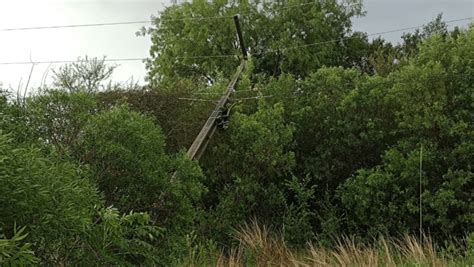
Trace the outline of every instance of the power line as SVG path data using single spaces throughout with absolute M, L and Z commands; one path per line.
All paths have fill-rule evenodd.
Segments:
M 90 27 L 108 26 L 121 25 L 142 24 L 152 23 L 151 22 L 153 21 L 149 20 L 146 20 L 142 21 L 128 21 L 120 22 L 100 23 L 82 24 L 60 25 L 46 26 L 28 27 L 12 28 L 8 28 L 0 29 L 0 31 L 16 31 L 35 30 L 54 29 L 65 28 L 69 28 Z
M 70 63 L 87 62 L 87 60 L 58 60 L 56 61 L 32 61 L 12 62 L 0 62 L 0 65 L 20 65 L 39 64 L 53 64 Z M 148 59 L 146 58 L 118 58 L 114 59 L 100 59 L 107 62 L 130 61 L 142 61 Z
M 394 30 L 382 32 L 370 34 L 366 36 L 374 36 L 378 35 L 391 33 L 403 31 L 407 30 L 411 30 L 420 28 L 426 26 L 424 25 L 417 25 L 419 26 L 408 27 Z M 447 24 L 455 22 L 470 20 L 473 20 L 474 18 L 474 17 L 465 17 L 467 18 L 455 19 L 446 21 L 442 21 Z
M 8 28 L 0 29 L 0 32 L 5 31 L 15 31 L 38 30 L 50 29 L 71 28 L 90 27 L 113 26 L 122 25 L 145 24 L 151 23 L 155 20 L 141 20 L 139 21 L 128 21 L 116 22 L 100 23 L 80 24 L 60 25 L 44 26 L 26 27 L 12 28 Z M 221 19 L 225 19 L 232 18 L 232 16 L 217 16 L 213 17 L 191 17 L 171 19 L 159 19 L 165 21 L 173 21 L 194 20 L 206 20 Z
M 192 59 L 209 58 L 224 58 L 233 57 L 237 57 L 240 55 L 234 54 L 226 54 L 222 55 L 212 55 L 194 56 L 182 56 L 176 57 L 174 58 L 181 59 Z
M 268 89 L 269 88 L 262 88 L 258 89 L 251 89 L 237 90 L 233 91 L 234 94 L 241 93 L 251 92 L 252 93 L 257 93 L 262 92 Z M 223 93 L 221 92 L 193 92 L 193 95 L 220 95 Z
M 209 20 L 222 19 L 226 19 L 233 18 L 233 16 L 212 16 L 210 17 L 185 17 L 173 19 L 169 19 L 165 18 L 164 19 L 160 18 L 158 18 L 159 20 L 164 21 L 177 21 L 194 20 L 200 21 L 203 20 Z
M 283 52 L 289 50 L 297 49 L 300 48 L 313 46 L 330 43 L 338 42 L 351 39 L 358 38 L 358 36 L 348 36 L 350 37 L 345 37 L 341 38 L 318 42 L 307 44 L 280 48 L 267 50 L 260 53 L 259 54 L 273 53 L 278 52 Z M 372 36 L 376 36 L 403 31 L 417 29 L 422 27 L 426 25 L 417 25 L 419 26 L 415 26 L 402 28 L 391 30 L 380 32 L 369 34 L 367 34 L 367 37 Z M 446 21 L 443 22 L 447 24 L 455 22 L 470 20 L 474 19 L 474 17 L 468 17 L 466 18 L 457 19 Z
M 30 61 L 8 62 L 0 62 L 0 65 L 19 65 L 40 64 L 53 64 L 70 63 L 87 62 L 87 60 L 57 60 L 55 61 Z M 191 59 L 214 58 L 219 58 L 238 57 L 238 55 L 234 54 L 229 54 L 225 55 L 213 55 L 191 56 L 186 56 L 174 57 L 177 59 Z M 103 60 L 107 62 L 130 61 L 143 61 L 149 59 L 147 58 L 114 58 L 110 59 L 105 59 Z
M 303 3 L 299 4 L 291 5 L 284 7 L 272 9 L 271 9 L 267 11 L 273 12 L 271 11 L 276 11 L 288 9 L 296 7 L 311 5 L 317 4 L 318 2 L 314 1 L 316 2 Z
M 356 36 L 349 36 L 351 37 L 346 37 L 324 41 L 307 44 L 281 48 L 277 49 L 270 49 L 266 51 L 261 52 L 258 54 L 263 54 L 279 52 L 284 52 L 288 50 L 296 49 L 304 47 L 314 46 L 329 43 L 337 42 L 350 39 L 357 38 Z M 41 61 L 5 62 L 0 62 L 0 65 L 16 65 L 39 64 L 48 64 L 69 63 L 82 62 L 86 60 L 59 60 L 57 61 Z M 218 58 L 239 57 L 235 54 L 228 54 L 226 55 L 213 55 L 191 56 L 181 56 L 175 58 L 182 59 L 191 59 L 214 58 Z M 376 36 L 391 33 L 409 30 L 416 29 L 423 27 L 424 25 L 415 26 L 402 28 L 380 32 L 369 34 L 366 36 Z M 141 61 L 148 59 L 146 58 L 118 58 L 114 59 L 105 59 L 103 60 L 109 62 L 128 61 Z M 445 21 L 446 24 L 462 21 L 470 20 L 474 19 L 474 17 L 469 17 L 465 18 L 457 19 Z
M 176 98 L 179 100 L 192 101 L 206 102 L 210 102 L 215 103 L 219 101 L 219 99 L 213 100 L 207 99 L 195 98 L 181 97 Z
M 256 99 L 266 98 L 270 98 L 274 96 L 272 95 L 263 95 L 261 96 L 249 97 L 235 98 L 231 98 L 232 101 L 251 100 Z
M 146 24 L 154 22 L 154 20 L 140 20 L 138 21 L 128 21 L 114 22 L 96 23 L 76 24 L 62 25 L 40 26 L 25 27 L 7 28 L 0 29 L 0 32 L 15 31 L 39 30 L 50 29 L 73 28 L 88 27 L 114 26 L 121 25 Z M 193 17 L 169 18 L 156 18 L 162 21 L 183 21 L 187 20 L 196 21 L 208 20 L 225 19 L 229 19 L 234 17 L 232 16 L 211 16 L 209 17 Z M 303 6 L 316 4 L 318 2 L 312 2 L 308 3 L 304 3 L 286 6 L 287 7 L 275 8 L 267 11 L 276 11 L 298 7 Z M 250 14 L 242 14 L 242 16 L 246 16 Z M 348 5 L 350 6 L 354 4 Z
M 122 25 L 145 24 L 151 23 L 155 20 L 140 20 L 138 21 L 127 21 L 117 22 L 95 23 L 80 24 L 60 25 L 42 26 L 26 27 L 8 28 L 0 29 L 0 32 L 13 31 L 39 30 L 50 29 L 71 28 L 90 27 L 113 26 Z M 164 21 L 180 21 L 191 20 L 196 21 L 207 20 L 224 19 L 228 19 L 234 16 L 213 16 L 211 17 L 185 17 L 172 19 L 162 18 L 158 18 L 159 20 Z M 290 8 L 292 7 L 287 7 Z
M 313 2 L 303 3 L 291 5 L 286 6 L 277 8 L 272 8 L 268 10 L 266 10 L 270 12 L 277 11 L 294 8 L 296 7 L 312 5 L 318 4 L 321 2 L 314 1 Z M 360 5 L 357 3 L 353 4 L 345 5 L 345 6 L 343 5 L 342 7 L 347 7 Z

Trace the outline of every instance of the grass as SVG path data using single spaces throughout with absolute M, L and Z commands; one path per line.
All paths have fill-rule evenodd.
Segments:
M 432 240 L 429 236 L 425 236 L 422 242 L 415 237 L 407 235 L 400 239 L 380 238 L 374 241 L 370 246 L 357 243 L 353 238 L 345 236 L 335 240 L 335 247 L 331 249 L 309 243 L 305 249 L 291 249 L 285 242 L 281 236 L 270 233 L 266 227 L 253 222 L 245 225 L 236 232 L 234 237 L 240 244 L 226 252 L 220 252 L 216 250 L 197 253 L 193 252 L 179 266 L 227 266 L 231 267 L 244 266 L 315 266 L 346 266 L 350 267 L 393 266 L 472 266 L 474 262 L 474 257 L 448 258 L 436 250 Z

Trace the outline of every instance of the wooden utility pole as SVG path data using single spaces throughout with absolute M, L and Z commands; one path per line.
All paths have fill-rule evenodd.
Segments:
M 238 68 L 228 86 L 224 94 L 221 98 L 213 111 L 206 122 L 198 135 L 195 139 L 187 152 L 188 158 L 192 160 L 199 160 L 206 148 L 217 127 L 216 122 L 217 118 L 228 101 L 230 96 L 234 90 L 235 85 L 240 75 L 245 67 L 246 60 L 242 60 Z
M 246 65 L 247 56 L 247 52 L 245 47 L 239 20 L 239 16 L 237 14 L 234 18 L 237 34 L 242 52 L 243 58 L 235 73 L 233 77 L 228 85 L 226 90 L 196 138 L 195 139 L 187 152 L 188 158 L 192 160 L 199 160 L 205 150 L 217 127 L 216 123 L 217 117 L 221 115 L 222 110 L 228 102 L 230 96 L 233 92 L 235 90 L 235 86 L 240 76 Z
M 246 60 L 247 60 L 247 53 L 243 38 L 240 24 L 239 19 L 239 15 L 235 15 L 233 18 L 235 23 L 237 34 L 240 45 L 242 51 L 243 59 Z

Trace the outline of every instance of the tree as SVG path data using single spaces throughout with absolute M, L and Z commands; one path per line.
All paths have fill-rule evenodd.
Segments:
M 227 235 L 231 233 L 231 229 L 253 217 L 262 222 L 281 227 L 282 217 L 287 209 L 285 195 L 286 186 L 284 181 L 291 176 L 291 171 L 295 164 L 293 152 L 287 150 L 287 146 L 292 141 L 293 128 L 283 122 L 283 107 L 279 105 L 268 107 L 262 104 L 254 114 L 248 115 L 238 112 L 232 115 L 229 127 L 224 134 L 218 137 L 217 145 L 209 152 L 203 160 L 203 165 L 207 170 L 207 185 L 209 192 L 204 199 L 206 206 L 209 210 L 209 215 L 205 223 L 211 225 L 210 235 L 222 242 L 229 242 Z M 209 226 L 204 226 L 205 231 Z
M 8 137 L 2 134 L 0 138 L 0 180 L 2 185 L 0 189 L 0 226 L 8 238 L 13 232 L 14 224 L 26 226 L 30 236 L 26 240 L 33 244 L 38 257 L 44 262 L 55 263 L 62 261 L 64 256 L 74 247 L 74 238 L 82 232 L 84 228 L 91 222 L 94 205 L 99 202 L 98 194 L 92 183 L 86 177 L 86 172 L 70 163 L 58 160 L 54 155 L 44 157 L 36 147 L 18 147 L 11 142 Z
M 105 59 L 100 59 L 94 58 L 90 59 L 86 56 L 84 60 L 78 59 L 78 62 L 67 64 L 57 70 L 53 70 L 53 78 L 54 80 L 53 85 L 57 87 L 72 93 L 78 92 L 91 93 L 104 88 L 104 81 L 110 78 L 115 67 L 116 66 L 106 66 Z
M 385 151 L 382 164 L 373 168 L 364 168 L 340 186 L 339 193 L 346 218 L 348 231 L 376 234 L 382 232 L 393 234 L 418 231 L 419 193 L 420 174 L 423 191 L 421 193 L 423 209 L 423 220 L 424 230 L 441 239 L 450 236 L 460 237 L 473 230 L 473 189 L 474 177 L 470 159 L 474 156 L 472 123 L 473 119 L 472 92 L 472 64 L 466 56 L 474 53 L 472 25 L 469 30 L 455 37 L 436 34 L 427 39 L 418 48 L 420 53 L 405 66 L 389 75 L 387 79 L 393 82 L 386 95 L 387 101 L 393 104 L 394 123 L 397 127 L 391 130 L 398 139 L 395 145 Z M 420 159 L 420 147 L 423 146 L 423 157 Z M 420 160 L 423 167 L 420 172 Z
M 190 78 L 204 84 L 216 82 L 222 76 L 229 77 L 239 63 L 237 57 L 229 57 L 222 61 L 221 55 L 239 55 L 238 43 L 235 37 L 235 27 L 231 18 L 234 14 L 242 14 L 241 18 L 245 41 L 255 62 L 255 73 L 277 76 L 283 72 L 288 72 L 300 77 L 304 77 L 323 65 L 336 66 L 344 62 L 344 42 L 336 41 L 346 36 L 350 29 L 352 16 L 362 15 L 361 1 L 349 1 L 340 4 L 336 0 L 308 2 L 301 1 L 291 2 L 283 1 L 261 2 L 246 1 L 240 2 L 224 0 L 211 2 L 197 1 L 175 5 L 164 10 L 154 21 L 154 27 L 141 32 L 150 34 L 152 41 L 150 52 L 151 57 L 147 64 L 149 81 L 152 86 L 169 79 Z M 286 49 L 295 46 L 299 49 Z
M 130 90 L 123 89 L 117 90 L 108 90 L 97 94 L 98 110 L 107 110 L 115 106 L 127 104 L 130 110 L 144 114 L 153 118 L 155 123 L 161 128 L 166 139 L 166 151 L 170 153 L 177 153 L 181 150 L 189 147 L 201 129 L 203 121 L 205 121 L 214 107 L 213 100 L 220 95 L 225 88 L 220 84 L 206 88 L 206 92 L 199 91 L 204 88 L 196 88 L 196 85 L 188 80 L 180 80 L 176 82 L 168 85 L 160 85 L 159 90 L 148 89 Z M 182 98 L 193 99 L 197 98 L 209 100 L 210 101 L 191 101 L 185 100 Z
M 115 204 L 121 211 L 126 212 L 133 210 L 150 210 L 153 201 L 157 199 L 161 190 L 168 187 L 169 173 L 169 160 L 164 150 L 164 138 L 160 129 L 149 119 L 135 112 L 131 112 L 125 107 L 119 107 L 100 113 L 92 118 L 85 127 L 84 141 L 80 147 L 80 158 L 92 166 L 96 175 L 95 179 L 104 193 L 107 205 Z M 142 186 L 149 189 L 142 191 Z
M 447 25 L 442 19 L 442 14 L 438 14 L 434 20 L 423 26 L 421 32 L 418 28 L 414 33 L 407 33 L 402 35 L 403 43 L 400 47 L 400 50 L 403 56 L 408 57 L 412 57 L 416 55 L 418 51 L 420 44 L 425 40 L 434 35 L 439 35 L 444 37 L 448 34 Z
M 92 115 L 97 112 L 97 101 L 94 96 L 84 92 L 69 92 L 62 90 L 48 90 L 27 100 L 27 108 L 25 111 L 28 115 L 28 126 L 34 129 L 34 136 L 44 144 L 50 144 L 62 155 L 68 155 L 74 150 L 83 137 L 83 128 Z
M 87 124 L 84 129 L 85 134 L 84 139 L 76 153 L 79 160 L 89 165 L 93 174 L 93 178 L 104 195 L 106 204 L 115 206 L 123 213 L 134 211 L 147 212 L 155 225 L 164 228 L 167 234 L 163 237 L 160 249 L 169 251 L 164 254 L 175 253 L 180 253 L 185 233 L 193 229 L 194 221 L 199 214 L 194 203 L 199 203 L 201 196 L 205 190 L 202 184 L 202 173 L 196 164 L 184 158 L 184 153 L 169 157 L 165 152 L 165 139 L 160 129 L 151 118 L 129 110 L 127 106 L 118 106 L 108 111 L 104 111 L 94 116 Z M 173 171 L 177 171 L 177 179 L 171 179 Z

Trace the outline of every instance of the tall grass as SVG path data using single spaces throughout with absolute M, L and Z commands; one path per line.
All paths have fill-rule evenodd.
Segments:
M 270 233 L 266 227 L 253 222 L 242 227 L 234 235 L 239 245 L 227 252 L 216 253 L 214 259 L 211 263 L 207 260 L 205 264 L 197 258 L 187 262 L 187 266 L 227 266 L 231 267 L 242 266 L 347 266 L 355 267 L 388 266 L 467 266 L 470 260 L 464 260 L 461 264 L 445 257 L 436 251 L 432 239 L 428 236 L 424 236 L 422 241 L 412 236 L 407 235 L 400 239 L 380 238 L 376 240 L 370 245 L 364 245 L 357 242 L 353 238 L 345 236 L 335 240 L 335 247 L 331 249 L 312 244 L 303 249 L 291 249 L 285 242 L 281 236 Z

